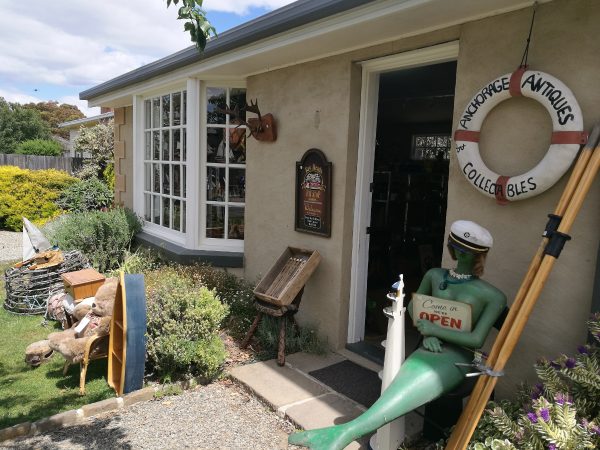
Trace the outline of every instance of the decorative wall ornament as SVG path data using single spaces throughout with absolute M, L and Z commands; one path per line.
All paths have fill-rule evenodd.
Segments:
M 246 104 L 242 109 L 248 112 L 251 112 L 257 114 L 259 118 L 251 118 L 244 120 L 241 115 L 239 105 L 237 105 L 232 109 L 227 105 L 223 108 L 217 108 L 218 112 L 230 115 L 232 121 L 239 124 L 238 127 L 244 125 L 252 136 L 259 141 L 271 142 L 275 141 L 277 137 L 275 120 L 272 114 L 261 115 L 257 99 L 254 103 L 251 99 L 250 105 Z
M 525 67 L 521 67 L 513 73 L 503 75 L 493 80 L 480 89 L 468 103 L 458 122 L 458 126 L 454 136 L 456 152 L 461 170 L 470 183 L 484 195 L 496 199 L 499 204 L 530 198 L 547 190 L 560 179 L 568 169 L 578 153 L 580 146 L 587 142 L 587 133 L 583 131 L 583 122 L 582 113 L 577 101 L 569 88 L 559 80 L 544 72 L 529 70 Z M 479 143 L 481 126 L 488 113 L 497 105 L 503 101 L 516 96 L 524 96 L 535 100 L 545 107 L 552 119 L 553 129 L 551 144 L 544 158 L 532 169 L 522 174 L 510 177 L 497 174 L 488 168 L 481 158 L 479 150 Z

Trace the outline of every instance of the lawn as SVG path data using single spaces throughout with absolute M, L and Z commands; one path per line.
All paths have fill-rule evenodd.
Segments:
M 24 363 L 25 349 L 30 343 L 44 339 L 49 333 L 60 330 L 59 323 L 49 321 L 46 327 L 42 326 L 43 316 L 24 316 L 12 314 L 0 306 L 0 429 L 28 421 L 33 421 L 114 396 L 114 392 L 106 384 L 107 363 L 106 359 L 91 362 L 87 373 L 86 396 L 79 396 L 79 365 L 72 365 L 66 376 L 62 375 L 64 360 L 60 354 L 55 354 L 49 362 L 35 369 Z M 4 304 L 5 294 L 3 277 L 0 277 L 0 303 Z M 11 264 L 0 264 L 1 275 Z

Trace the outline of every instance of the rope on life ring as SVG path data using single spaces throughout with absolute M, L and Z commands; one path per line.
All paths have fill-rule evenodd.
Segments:
M 495 198 L 499 204 L 530 198 L 547 190 L 561 178 L 571 165 L 577 154 L 580 146 L 586 143 L 588 135 L 583 130 L 583 120 L 581 110 L 571 90 L 559 80 L 544 72 L 529 70 L 525 67 L 520 67 L 516 72 L 503 75 L 493 80 L 478 91 L 468 104 L 460 118 L 454 136 L 456 151 L 461 170 L 469 182 L 478 190 L 488 197 Z M 481 127 L 489 111 L 503 101 L 515 96 L 524 96 L 535 100 L 542 104 L 551 116 L 553 127 L 551 143 L 543 159 L 532 169 L 520 175 L 510 176 L 499 175 L 488 168 L 480 157 L 479 142 Z

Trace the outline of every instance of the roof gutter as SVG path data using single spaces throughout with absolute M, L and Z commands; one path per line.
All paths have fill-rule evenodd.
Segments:
M 227 31 L 208 41 L 205 50 L 201 53 L 193 46 L 119 76 L 80 93 L 80 100 L 88 100 L 174 70 L 209 58 L 258 41 L 306 24 L 370 3 L 376 0 L 300 0 Z

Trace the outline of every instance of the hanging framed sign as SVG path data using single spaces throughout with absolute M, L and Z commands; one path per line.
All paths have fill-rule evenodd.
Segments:
M 526 199 L 542 193 L 556 183 L 568 169 L 578 153 L 580 146 L 587 142 L 587 134 L 583 129 L 583 119 L 581 109 L 571 90 L 559 80 L 544 72 L 529 70 L 525 67 L 520 67 L 516 72 L 503 75 L 491 81 L 479 90 L 468 103 L 458 122 L 458 126 L 454 136 L 456 152 L 461 171 L 470 183 L 483 194 L 496 200 L 500 204 Z M 501 102 L 516 96 L 523 96 L 538 101 L 549 112 L 553 126 L 551 143 L 545 156 L 537 165 L 527 172 L 514 176 L 504 176 L 491 171 L 482 160 L 479 150 L 480 131 L 484 120 L 490 111 Z
M 295 224 L 295 230 L 327 237 L 331 237 L 331 215 L 332 163 L 327 161 L 325 154 L 319 149 L 312 148 L 305 152 L 301 160 L 296 163 Z

